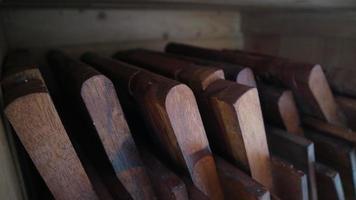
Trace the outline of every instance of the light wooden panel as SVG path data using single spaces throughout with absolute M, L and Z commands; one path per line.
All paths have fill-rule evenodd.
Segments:
M 7 10 L 3 12 L 4 18 L 5 30 L 8 37 L 10 48 L 18 47 L 71 46 L 85 44 L 102 44 L 128 42 L 133 41 L 138 42 L 142 41 L 155 40 L 172 41 L 186 39 L 195 40 L 234 37 L 239 33 L 239 12 L 233 12 L 203 11 L 181 10 L 109 10 L 94 10 L 56 9 L 58 10 L 44 9 L 29 9 L 23 10 Z

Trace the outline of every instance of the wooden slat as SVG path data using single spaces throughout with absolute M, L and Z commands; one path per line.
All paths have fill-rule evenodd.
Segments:
M 149 178 L 146 173 L 127 124 L 119 101 L 112 82 L 93 68 L 70 57 L 58 51 L 51 51 L 48 56 L 51 65 L 55 70 L 58 79 L 63 80 L 62 85 L 68 96 L 77 101 L 76 106 L 83 109 L 79 111 L 89 119 L 91 124 L 94 124 L 95 132 L 99 139 L 97 142 L 103 145 L 106 155 L 111 163 L 117 177 L 131 195 L 133 199 L 151 199 L 154 195 Z
M 282 199 L 306 200 L 309 199 L 308 194 L 308 182 L 307 175 L 303 172 L 297 169 L 292 165 L 284 160 L 277 157 L 272 157 L 272 164 L 274 183 L 274 194 L 275 194 Z
M 291 91 L 269 85 L 259 83 L 258 90 L 261 102 L 262 110 L 263 115 L 265 120 L 270 124 L 282 127 L 290 133 L 303 136 L 303 128 L 302 130 L 298 109 L 295 103 L 293 95 Z
M 45 181 L 55 198 L 60 199 L 98 199 L 91 183 L 71 143 L 59 117 L 42 79 L 37 79 L 30 74 L 28 77 L 25 73 L 19 72 L 23 74 L 13 82 L 8 80 L 3 86 L 6 103 L 5 113 L 31 158 L 39 172 Z M 35 74 L 40 74 L 38 70 Z
M 256 200 L 270 200 L 270 194 L 268 190 L 262 185 L 237 168 L 230 164 L 222 158 L 215 156 L 218 171 L 224 191 L 225 195 L 225 199 L 229 199 L 233 200 L 233 199 Z
M 228 157 L 238 165 L 251 172 L 253 178 L 270 188 L 272 187 L 272 181 L 269 156 L 261 110 L 260 109 L 258 95 L 256 89 L 228 81 L 223 80 L 222 71 L 216 68 L 196 65 L 195 63 L 187 60 L 178 59 L 162 53 L 146 50 L 132 50 L 118 53 L 114 56 L 125 61 L 181 81 L 191 87 L 197 98 L 204 124 L 211 143 L 215 150 Z
M 168 199 L 169 200 L 188 200 L 188 194 L 187 189 L 183 181 L 175 174 L 162 163 L 151 153 L 150 153 L 148 149 L 144 148 L 141 152 L 142 158 L 147 168 L 148 173 L 152 181 L 154 189 L 155 189 L 158 199 L 164 200 Z
M 308 183 L 309 199 L 313 200 L 317 200 L 317 190 L 316 185 L 314 163 L 315 161 L 314 144 L 309 140 L 297 135 L 291 134 L 285 131 L 275 128 L 269 127 L 267 130 L 267 136 L 269 144 L 269 149 L 270 147 L 272 153 L 284 159 L 294 165 L 298 169 L 302 171 L 307 175 L 308 179 Z
M 316 175 L 317 184 L 318 192 L 318 196 L 320 199 L 331 200 L 344 200 L 345 198 L 339 173 L 336 171 L 332 169 L 327 166 L 320 163 L 315 163 Z
M 167 154 L 173 162 L 182 169 L 188 172 L 195 186 L 201 190 L 206 195 L 212 199 L 221 199 L 223 195 L 217 175 L 215 163 L 211 153 L 204 129 L 194 96 L 192 92 L 187 86 L 163 77 L 118 61 L 98 56 L 92 53 L 87 53 L 82 57 L 84 61 L 90 64 L 109 77 L 117 86 L 119 90 L 125 90 L 129 92 L 135 100 L 145 118 L 146 122 L 155 141 L 161 148 L 162 152 Z
M 255 74 L 268 81 L 280 83 L 284 86 L 291 89 L 295 95 L 297 101 L 303 112 L 307 114 L 336 125 L 346 126 L 346 121 L 344 115 L 338 107 L 332 94 L 330 88 L 320 65 L 316 65 L 304 63 L 293 62 L 286 59 L 252 53 L 248 53 L 240 51 L 233 51 L 225 50 L 221 51 L 202 48 L 179 44 L 172 43 L 166 46 L 166 51 L 173 53 L 176 53 L 188 56 L 193 56 L 210 60 L 230 62 L 230 63 L 243 65 L 252 68 Z
M 348 122 L 349 127 L 353 130 L 356 131 L 356 101 L 355 99 L 342 96 L 336 96 L 336 100 L 338 104 L 345 114 L 346 117 Z
M 316 157 L 318 162 L 321 162 L 328 166 L 329 166 L 338 171 L 340 175 L 346 199 L 356 199 L 356 189 L 355 185 L 356 181 L 356 158 L 356 152 L 354 147 L 349 143 L 343 140 L 329 136 L 324 134 L 309 130 L 305 129 L 305 134 L 309 139 L 313 141 L 315 145 Z
M 308 127 L 310 129 L 315 130 L 319 132 L 343 139 L 345 140 L 353 143 L 356 144 L 356 132 L 353 132 L 352 130 L 341 127 L 326 123 L 317 119 L 312 118 L 308 117 L 309 118 L 303 118 L 303 122 L 307 128 Z

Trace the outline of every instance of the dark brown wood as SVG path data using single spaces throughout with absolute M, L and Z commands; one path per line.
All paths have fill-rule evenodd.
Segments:
M 310 129 L 330 135 L 334 137 L 337 137 L 353 143 L 354 144 L 356 144 L 356 132 L 354 132 L 350 129 L 333 125 L 314 118 L 308 117 L 302 119 L 304 125 Z
M 300 136 L 292 134 L 280 129 L 269 127 L 267 129 L 267 136 L 270 150 L 273 154 L 278 156 L 292 164 L 296 168 L 302 171 L 307 175 L 308 179 L 308 183 L 309 199 L 313 200 L 317 200 L 317 190 L 316 185 L 314 164 L 315 160 L 314 144 L 309 140 Z
M 166 78 L 115 60 L 98 56 L 92 53 L 87 53 L 81 58 L 86 62 L 93 66 L 106 75 L 112 80 L 119 90 L 125 90 L 129 92 L 135 100 L 145 118 L 146 122 L 157 145 L 161 147 L 162 153 L 166 153 L 169 158 L 178 166 L 189 174 L 195 186 L 211 199 L 221 199 L 223 195 L 217 175 L 215 163 L 211 153 L 204 129 L 194 96 L 192 92 L 187 86 Z
M 98 199 L 97 194 L 94 192 L 93 187 L 71 143 L 50 97 L 45 84 L 40 76 L 38 69 L 30 71 L 34 72 L 35 76 L 31 73 L 27 74 L 26 70 L 12 73 L 3 84 L 4 97 L 6 101 L 5 114 L 12 125 L 26 150 L 29 154 L 37 169 L 56 199 Z M 21 73 L 21 75 L 16 75 L 16 73 Z
M 270 194 L 267 188 L 256 181 L 246 174 L 223 159 L 215 155 L 215 159 L 217 164 L 218 173 L 224 190 L 225 195 L 225 199 L 229 199 L 233 200 L 233 199 L 256 200 L 270 200 Z
M 320 163 L 315 163 L 316 175 L 318 194 L 319 199 L 332 200 L 344 200 L 345 198 L 339 173 L 336 171 L 332 169 L 327 166 Z
M 142 149 L 141 153 L 143 160 L 147 168 L 148 173 L 152 181 L 154 189 L 155 189 L 158 199 L 165 200 L 188 200 L 188 194 L 187 189 L 183 181 L 175 174 L 162 163 L 151 153 L 146 149 Z
M 101 155 L 108 158 L 114 171 L 116 176 L 134 199 L 153 199 L 154 193 L 150 181 L 146 173 L 127 124 L 113 84 L 110 80 L 93 68 L 58 51 L 51 51 L 48 56 L 50 64 L 55 70 L 56 74 L 61 81 L 65 91 L 69 98 L 77 101 L 76 105 L 83 108 L 80 112 L 88 118 L 95 128 L 95 133 L 98 137 L 99 141 L 93 141 L 100 143 L 104 148 L 106 155 Z
M 208 137 L 213 148 L 236 164 L 251 172 L 253 178 L 270 188 L 272 187 L 272 182 L 269 155 L 260 106 L 256 88 L 252 88 L 229 81 L 224 80 L 219 69 L 203 66 L 199 66 L 190 61 L 176 58 L 162 53 L 146 50 L 132 50 L 119 53 L 114 56 L 125 61 L 181 81 L 191 87 L 196 96 L 204 124 L 206 128 Z
M 335 125 L 347 126 L 345 117 L 342 112 L 338 107 L 336 103 L 327 81 L 322 69 L 320 65 L 316 65 L 291 61 L 286 59 L 269 56 L 263 56 L 259 54 L 252 54 L 240 51 L 214 50 L 196 47 L 188 45 L 171 43 L 166 46 L 167 52 L 196 57 L 210 60 L 227 62 L 250 67 L 256 75 L 267 81 L 277 83 L 292 90 L 296 98 L 298 105 L 305 114 L 313 116 Z
M 336 96 L 336 100 L 338 104 L 342 110 L 345 114 L 349 127 L 354 131 L 356 131 L 356 100 L 353 98 L 351 98 L 343 96 Z
M 190 200 L 209 200 L 209 198 L 196 187 L 195 186 L 188 178 L 182 177 L 184 178 L 182 178 L 187 188 L 189 197 Z
M 291 91 L 269 85 L 258 83 L 258 90 L 261 102 L 262 112 L 265 120 L 270 124 L 277 126 L 282 127 L 290 133 L 303 136 L 303 128 L 302 130 L 298 109 L 295 103 L 293 95 Z
M 284 160 L 277 157 L 272 157 L 272 164 L 274 183 L 274 187 L 273 191 L 276 195 L 282 199 L 306 200 L 309 199 L 308 194 L 308 182 L 307 175 L 303 172 L 297 169 L 292 165 Z
M 315 145 L 316 157 L 317 161 L 322 163 L 334 169 L 340 173 L 342 183 L 345 196 L 346 199 L 356 199 L 356 189 L 355 185 L 356 181 L 356 157 L 356 153 L 355 149 L 352 144 L 346 141 L 314 131 L 309 130 L 305 129 L 305 134 L 309 139 L 313 141 Z

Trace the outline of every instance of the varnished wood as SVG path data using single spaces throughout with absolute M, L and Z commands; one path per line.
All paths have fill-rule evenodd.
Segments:
M 342 112 L 338 107 L 332 94 L 330 88 L 320 65 L 315 65 L 306 63 L 294 62 L 286 59 L 252 53 L 247 53 L 242 51 L 214 50 L 196 47 L 187 45 L 172 43 L 166 46 L 166 51 L 174 53 L 217 61 L 222 61 L 246 66 L 252 68 L 255 74 L 263 79 L 270 82 L 279 83 L 292 90 L 300 107 L 304 113 L 336 125 L 347 126 L 345 118 Z
M 353 98 L 348 97 L 344 96 L 336 96 L 336 100 L 338 104 L 342 110 L 345 114 L 349 127 L 354 131 L 356 131 L 356 100 Z
M 342 127 L 337 126 L 324 122 L 320 120 L 308 117 L 309 118 L 303 118 L 303 124 L 310 129 L 330 135 L 334 137 L 337 137 L 353 143 L 356 144 L 356 132 L 355 132 L 350 129 L 349 129 Z
M 303 135 L 303 128 L 302 130 L 298 109 L 295 103 L 293 95 L 291 91 L 265 84 L 259 83 L 258 86 L 258 90 L 261 102 L 262 110 L 263 115 L 265 120 L 269 123 L 273 125 L 282 127 L 290 133 L 299 135 Z
M 314 142 L 315 146 L 316 157 L 317 161 L 322 163 L 334 169 L 340 173 L 340 175 L 346 199 L 356 199 L 356 186 L 355 188 L 356 182 L 356 153 L 355 149 L 352 144 L 346 141 L 314 131 L 309 130 L 305 129 L 305 134 L 308 138 Z
M 256 200 L 270 200 L 270 194 L 267 188 L 262 185 L 237 168 L 230 164 L 222 158 L 215 156 L 215 158 L 219 175 L 225 195 L 225 199 L 229 199 L 233 200 L 233 199 Z
M 300 136 L 292 134 L 280 129 L 269 127 L 267 130 L 267 136 L 270 148 L 272 153 L 291 163 L 297 169 L 301 170 L 307 175 L 308 179 L 308 183 L 309 199 L 313 200 L 317 200 L 317 190 L 316 185 L 314 164 L 315 160 L 314 144 L 309 140 Z
M 315 163 L 316 175 L 317 184 L 318 192 L 318 196 L 320 199 L 331 200 L 343 200 L 345 199 L 341 181 L 340 176 L 338 172 L 332 169 L 327 166 L 320 163 Z
M 43 79 L 34 79 L 31 75 L 27 76 L 26 73 L 20 72 L 22 78 L 18 78 L 15 82 L 8 81 L 3 85 L 4 95 L 6 102 L 5 114 L 14 128 L 26 150 L 29 154 L 36 167 L 56 199 L 98 199 L 91 183 L 70 141 L 49 95 Z M 35 74 L 40 74 L 38 70 Z
M 106 155 L 111 163 L 117 177 L 131 195 L 133 199 L 153 199 L 154 193 L 151 184 L 137 150 L 124 116 L 112 82 L 93 68 L 66 55 L 58 51 L 53 51 L 49 53 L 48 58 L 58 77 L 62 81 L 62 85 L 67 87 L 63 88 L 69 96 L 77 100 L 77 107 L 83 106 L 82 115 L 86 115 L 90 119 L 90 123 L 94 124 L 95 129 L 101 144 L 104 148 Z
M 282 199 L 295 200 L 309 200 L 308 193 L 308 180 L 307 175 L 303 172 L 297 169 L 292 165 L 284 160 L 277 157 L 272 157 L 272 167 L 273 171 L 274 187 L 273 191 L 276 195 Z
M 154 189 L 155 189 L 158 199 L 165 200 L 188 200 L 188 194 L 187 189 L 183 181 L 174 173 L 169 169 L 162 163 L 151 153 L 145 147 L 141 152 L 142 158 L 147 168 L 148 173 L 152 181 Z
M 132 50 L 117 53 L 115 57 L 125 61 L 181 81 L 191 87 L 196 96 L 204 124 L 206 128 L 209 140 L 215 150 L 221 154 L 226 156 L 236 164 L 251 172 L 253 178 L 270 188 L 272 187 L 272 181 L 269 156 L 261 110 L 256 88 L 252 88 L 229 81 L 223 80 L 222 71 L 216 68 L 197 65 L 192 61 L 176 58 L 170 55 L 147 50 Z
M 215 163 L 211 153 L 197 106 L 193 93 L 187 86 L 166 78 L 115 60 L 98 56 L 92 53 L 87 53 L 81 58 L 86 62 L 93 66 L 113 80 L 119 90 L 127 90 L 135 100 L 145 118 L 147 124 L 154 140 L 164 153 L 178 166 L 189 174 L 195 186 L 211 199 L 221 199 L 223 195 L 217 175 Z

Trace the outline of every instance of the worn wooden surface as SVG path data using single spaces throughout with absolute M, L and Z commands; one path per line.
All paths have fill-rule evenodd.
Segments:
M 355 191 L 356 175 L 355 173 L 356 169 L 356 159 L 355 148 L 349 142 L 320 133 L 313 131 L 305 130 L 306 136 L 315 143 L 315 147 L 316 157 L 317 161 L 321 162 L 326 165 L 333 168 L 340 173 L 341 180 L 343 185 L 344 192 L 346 199 L 355 199 L 356 195 Z
M 233 200 L 233 199 L 256 200 L 270 200 L 270 194 L 267 188 L 262 185 L 237 168 L 230 164 L 222 158 L 215 156 L 215 158 L 219 175 L 225 195 L 225 199 L 229 199 Z
M 264 131 L 264 126 L 258 98 L 257 90 L 246 86 L 223 80 L 222 71 L 215 68 L 197 65 L 196 63 L 189 60 L 176 58 L 162 53 L 145 50 L 132 50 L 117 53 L 115 57 L 120 59 L 161 74 L 181 81 L 191 87 L 196 96 L 204 124 L 211 143 L 215 150 L 228 157 L 240 166 L 251 172 L 253 178 L 254 178 L 270 188 L 272 187 L 272 182 L 268 148 Z M 261 145 L 255 146 L 256 140 Z
M 316 176 L 318 192 L 318 196 L 320 199 L 331 200 L 344 200 L 345 198 L 339 173 L 331 168 L 327 166 L 320 163 L 315 163 Z
M 356 131 L 356 100 L 353 98 L 342 96 L 336 96 L 336 100 L 340 107 L 343 111 L 344 112 L 349 126 L 352 130 Z
M 127 90 L 133 96 L 143 115 L 155 141 L 181 169 L 185 169 L 190 175 L 195 186 L 212 199 L 217 199 L 222 198 L 222 192 L 216 171 L 215 163 L 211 153 L 194 96 L 191 90 L 186 86 L 177 82 L 149 72 L 114 60 L 98 56 L 91 53 L 87 53 L 82 57 L 84 61 L 92 65 L 112 79 L 119 89 Z M 189 137 L 185 137 L 188 133 Z
M 267 130 L 267 136 L 269 144 L 269 149 L 270 147 L 272 153 L 284 159 L 294 165 L 295 168 L 301 170 L 306 174 L 308 179 L 308 183 L 309 199 L 313 200 L 317 199 L 317 190 L 316 185 L 314 164 L 315 160 L 314 145 L 311 141 L 307 139 L 297 135 L 291 134 L 283 130 L 269 127 Z
M 321 121 L 317 119 L 309 118 L 304 118 L 303 120 L 303 124 L 310 129 L 326 134 L 343 139 L 350 142 L 354 144 L 356 143 L 356 133 L 353 131 L 349 129 L 342 127 L 337 126 Z
M 269 123 L 276 126 L 282 127 L 290 133 L 299 135 L 303 135 L 303 130 L 301 124 L 299 113 L 293 95 L 291 91 L 269 85 L 258 83 L 258 90 L 261 102 L 262 110 L 263 115 L 265 120 Z
M 273 171 L 274 187 L 273 191 L 276 195 L 282 199 L 306 200 L 309 199 L 308 192 L 308 180 L 307 175 L 303 172 L 297 169 L 292 165 L 286 161 L 281 159 L 277 157 L 272 157 L 272 167 Z
M 98 198 L 81 163 L 63 126 L 43 81 L 39 79 L 35 79 L 30 76 L 29 77 L 23 76 L 23 79 L 17 79 L 16 82 L 8 82 L 3 86 L 6 103 L 5 114 L 14 128 L 22 143 L 25 147 L 36 167 L 51 191 L 57 199 L 96 199 Z M 18 115 L 19 112 L 23 114 Z
M 88 115 L 90 123 L 94 124 L 96 132 L 100 141 L 93 142 L 99 142 L 103 145 L 106 155 L 101 155 L 109 159 L 117 177 L 134 199 L 151 199 L 154 195 L 152 187 L 144 168 L 124 116 L 112 82 L 93 68 L 58 51 L 51 51 L 48 56 L 52 68 L 54 68 L 59 80 L 64 80 L 62 84 L 65 88 L 67 94 L 77 100 L 77 107 L 84 107 L 81 111 L 84 115 Z
M 187 189 L 183 181 L 173 172 L 162 163 L 147 149 L 143 148 L 141 152 L 142 158 L 145 164 L 148 173 L 152 181 L 152 183 L 157 195 L 157 198 L 163 200 L 189 200 Z
M 170 52 L 177 53 L 188 56 L 193 56 L 218 61 L 231 62 L 229 63 L 244 65 L 253 69 L 254 73 L 267 81 L 279 83 L 293 91 L 299 106 L 305 114 L 311 115 L 336 125 L 346 126 L 346 120 L 342 112 L 338 107 L 332 94 L 325 76 L 320 65 L 316 65 L 299 62 L 294 62 L 287 59 L 235 50 L 221 50 L 223 51 L 202 48 L 186 45 L 171 43 L 165 48 Z

